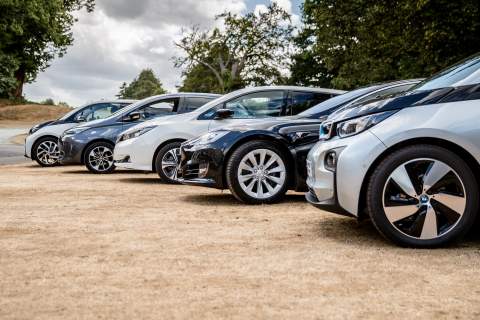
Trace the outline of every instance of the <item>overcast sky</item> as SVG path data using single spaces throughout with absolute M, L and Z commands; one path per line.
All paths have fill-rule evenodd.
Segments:
M 53 98 L 56 102 L 64 101 L 75 107 L 87 102 L 104 98 L 113 98 L 123 82 L 130 82 L 143 68 L 152 68 L 168 91 L 175 92 L 177 86 L 181 85 L 181 70 L 175 69 L 171 57 L 179 54 L 172 43 L 180 38 L 181 29 L 194 25 L 209 27 L 214 23 L 214 16 L 227 10 L 238 13 L 260 9 L 272 0 L 101 0 L 97 0 L 95 11 L 89 14 L 82 12 L 77 14 L 79 20 L 73 28 L 74 42 L 64 57 L 55 59 L 47 70 L 39 75 L 34 83 L 26 85 L 24 92 L 27 98 L 34 101 L 41 101 L 47 98 Z M 273 0 L 294 15 L 294 21 L 298 23 L 298 17 L 301 0 Z

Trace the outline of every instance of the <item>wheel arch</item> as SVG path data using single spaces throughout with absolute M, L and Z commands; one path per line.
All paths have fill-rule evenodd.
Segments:
M 287 171 L 293 172 L 293 175 L 289 177 L 289 187 L 293 186 L 296 182 L 295 165 L 295 160 L 289 148 L 284 144 L 280 138 L 266 134 L 256 134 L 254 135 L 250 135 L 243 137 L 230 146 L 226 152 L 224 158 L 224 163 L 222 173 L 222 180 L 226 182 L 226 163 L 230 157 L 232 153 L 236 150 L 242 145 L 248 142 L 257 141 L 265 141 L 274 143 L 278 147 L 282 150 L 287 157 Z
M 161 149 L 166 145 L 170 143 L 176 142 L 180 142 L 181 143 L 187 141 L 187 139 L 179 138 L 172 138 L 174 139 L 170 139 L 163 142 L 157 147 L 153 155 L 152 160 L 152 172 L 156 173 L 156 165 L 155 167 L 156 158 L 160 150 Z
M 470 168 L 474 174 L 475 181 L 480 187 L 480 165 L 473 155 L 468 151 L 459 145 L 451 141 L 439 138 L 425 137 L 414 138 L 408 139 L 393 145 L 380 154 L 370 166 L 363 180 L 360 192 L 358 207 L 358 219 L 364 219 L 367 215 L 364 210 L 366 203 L 366 196 L 367 184 L 375 169 L 382 160 L 392 153 L 404 147 L 405 147 L 417 144 L 426 144 L 445 148 L 454 152 L 462 158 Z
M 39 141 L 46 138 L 51 138 L 58 141 L 59 138 L 56 136 L 49 134 L 45 134 L 47 135 L 38 136 L 32 144 L 30 152 L 32 159 L 32 160 L 36 160 L 36 151 L 35 153 L 33 152 Z
M 102 142 L 108 143 L 114 146 L 115 146 L 115 143 L 108 139 L 104 138 L 98 138 L 91 141 L 84 146 L 82 150 L 81 157 L 81 163 L 84 164 L 85 153 L 88 148 L 93 144 L 95 143 Z

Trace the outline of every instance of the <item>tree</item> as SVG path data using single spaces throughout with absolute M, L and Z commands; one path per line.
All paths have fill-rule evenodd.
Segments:
M 151 69 L 145 69 L 140 72 L 138 77 L 133 80 L 130 84 L 124 82 L 120 88 L 120 91 L 117 97 L 123 99 L 137 99 L 139 100 L 155 95 L 163 94 L 167 92 L 163 89 L 162 84 Z
M 336 87 L 348 89 L 374 82 L 396 79 L 422 77 L 427 76 L 463 58 L 480 50 L 480 3 L 476 0 L 461 0 L 457 1 L 441 0 L 403 0 L 393 1 L 353 0 L 349 1 L 331 0 L 306 0 L 303 6 L 303 18 L 305 25 L 299 36 L 303 45 L 300 58 L 293 58 L 292 74 L 300 74 L 310 64 L 315 71 L 305 72 L 308 81 L 314 81 L 317 74 Z
M 212 30 L 202 31 L 195 27 L 185 32 L 182 39 L 175 45 L 184 51 L 184 57 L 176 57 L 175 67 L 186 67 L 188 76 L 192 70 L 206 72 L 205 67 L 215 78 L 219 88 L 218 92 L 229 92 L 245 85 L 260 85 L 274 83 L 282 79 L 281 71 L 285 66 L 290 46 L 291 33 L 293 29 L 290 23 L 290 15 L 274 2 L 263 12 L 255 13 L 251 12 L 243 16 L 230 13 L 224 13 L 215 18 L 223 21 L 224 29 L 215 28 Z M 198 65 L 202 66 L 194 69 Z
M 68 46 L 72 44 L 73 40 L 71 29 L 76 19 L 71 13 L 85 8 L 89 13 L 94 7 L 94 0 L 31 0 L 27 1 L 11 0 L 1 0 L 0 5 L 0 66 L 0 96 L 18 98 L 22 97 L 23 84 L 34 80 L 39 71 L 43 71 L 49 66 L 49 62 L 56 56 L 63 56 L 66 52 Z
M 220 87 L 218 82 L 216 78 L 210 69 L 201 64 L 194 64 L 185 71 L 183 73 L 184 80 L 182 85 L 178 89 L 179 92 L 194 92 L 217 93 L 222 93 L 224 89 Z

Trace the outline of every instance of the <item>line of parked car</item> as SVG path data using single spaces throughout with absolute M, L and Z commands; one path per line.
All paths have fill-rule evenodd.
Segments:
M 101 101 L 78 108 L 56 121 L 39 124 L 31 129 L 25 144 L 25 155 L 43 166 L 71 163 L 82 163 L 93 173 L 110 173 L 117 167 L 154 172 L 166 183 L 179 183 L 230 190 L 237 199 L 248 204 L 274 203 L 282 200 L 288 190 L 305 191 L 307 201 L 323 210 L 359 218 L 370 218 L 380 233 L 400 246 L 433 247 L 445 245 L 460 238 L 475 224 L 479 207 L 480 159 L 480 53 L 426 79 L 414 79 L 375 84 L 347 92 L 331 89 L 279 86 L 246 88 L 221 96 L 211 94 L 183 93 L 155 96 L 139 101 Z

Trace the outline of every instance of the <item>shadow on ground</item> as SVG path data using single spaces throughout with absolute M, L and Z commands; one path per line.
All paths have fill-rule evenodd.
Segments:
M 156 176 L 150 176 L 145 178 L 141 177 L 123 178 L 117 179 L 121 182 L 129 183 L 144 184 L 166 184 Z
M 248 205 L 239 201 L 230 193 L 225 191 L 225 192 L 217 194 L 193 194 L 183 196 L 182 200 L 194 203 L 200 205 L 204 205 L 208 206 L 213 205 L 224 205 L 229 206 Z M 282 203 L 300 203 L 305 201 L 305 198 L 303 194 L 288 194 Z
M 357 246 L 384 248 L 399 248 L 394 244 L 383 238 L 373 225 L 370 220 L 366 220 L 358 222 L 355 218 L 343 217 L 338 216 L 325 219 L 317 223 L 315 230 L 319 238 L 328 238 L 337 242 L 346 243 L 351 243 Z M 440 249 L 441 250 L 473 249 L 480 250 L 480 228 L 475 226 L 467 235 L 464 239 L 447 247 Z M 408 248 L 404 250 L 413 250 Z M 428 252 L 428 250 L 424 250 L 424 252 Z
M 115 171 L 111 173 L 107 174 L 109 175 L 113 175 L 132 174 L 140 174 L 144 173 L 145 174 L 150 174 L 144 171 L 130 170 L 118 170 L 120 171 Z M 86 169 L 80 170 L 71 170 L 62 172 L 62 173 L 67 174 L 81 174 L 96 175 L 90 172 L 85 168 Z

